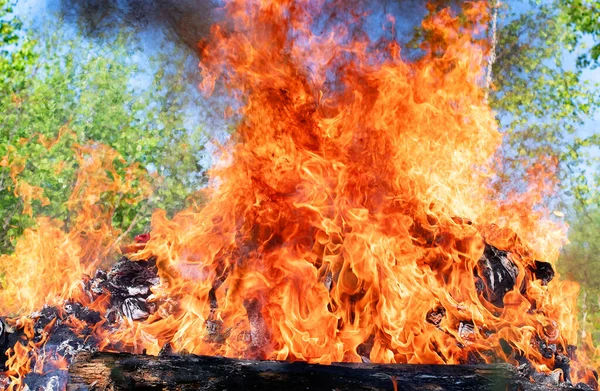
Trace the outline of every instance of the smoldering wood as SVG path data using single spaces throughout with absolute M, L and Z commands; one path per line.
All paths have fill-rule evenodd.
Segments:
M 354 364 L 348 363 L 325 365 L 291 362 L 241 360 L 218 357 L 185 355 L 167 356 L 152 356 L 97 352 L 78 354 L 70 367 L 67 391 L 118 390 L 199 390 L 203 391 L 252 390 L 300 390 L 329 391 L 333 390 L 366 391 L 386 390 L 493 391 L 507 390 L 532 391 L 582 390 L 587 389 L 568 385 L 554 385 L 546 381 L 533 382 L 519 374 L 518 370 L 506 364 L 488 365 L 456 365 Z
M 519 272 L 518 268 L 509 257 L 509 252 L 498 249 L 486 243 L 484 252 L 478 262 L 477 267 L 474 271 L 476 279 L 476 289 L 483 294 L 483 298 L 499 308 L 505 307 L 503 301 L 505 294 L 514 288 L 517 278 Z

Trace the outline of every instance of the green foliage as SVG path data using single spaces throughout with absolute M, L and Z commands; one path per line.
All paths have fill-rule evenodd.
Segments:
M 170 53 L 168 71 L 153 74 L 153 70 L 163 66 L 157 59 L 143 71 L 130 62 L 133 38 L 124 35 L 102 45 L 76 36 L 54 35 L 36 37 L 38 44 L 34 46 L 11 13 L 10 5 L 2 2 L 2 31 L 8 33 L 0 59 L 2 70 L 0 105 L 0 156 L 0 173 L 0 253 L 12 249 L 12 241 L 34 222 L 34 216 L 43 215 L 69 222 L 71 217 L 67 202 L 72 191 L 81 162 L 76 155 L 76 146 L 92 141 L 110 146 L 123 157 L 123 161 L 115 160 L 116 174 L 134 185 L 148 181 L 155 191 L 142 202 L 131 204 L 124 193 L 107 191 L 101 200 L 113 207 L 112 222 L 117 228 L 134 234 L 147 230 L 151 211 L 157 207 L 172 212 L 185 206 L 191 196 L 205 182 L 204 169 L 199 163 L 205 139 L 200 128 L 192 129 L 185 123 L 187 104 L 180 94 L 185 72 L 186 53 Z M 139 177 L 128 177 L 127 167 L 137 163 L 141 169 L 135 172 Z M 154 79 L 148 88 L 140 85 L 137 78 Z
M 15 1 L 4 0 L 0 0 L 0 92 L 1 96 L 5 98 L 13 92 L 17 91 L 22 88 L 26 80 L 25 69 L 32 64 L 36 57 L 32 50 L 34 42 L 22 36 L 21 32 L 22 22 L 12 14 Z
M 580 297 L 580 304 L 588 314 L 585 327 L 589 330 L 600 330 L 600 267 L 597 267 L 600 263 L 600 241 L 598 235 L 600 224 L 600 209 L 593 210 L 577 213 L 572 224 L 569 236 L 571 243 L 565 247 L 558 265 L 560 274 L 567 278 L 579 282 L 582 286 L 583 293 Z M 600 342 L 600 331 L 593 333 L 595 342 Z
M 595 196 L 586 171 L 592 158 L 590 154 L 600 141 L 596 135 L 583 133 L 579 130 L 593 115 L 600 102 L 600 90 L 598 85 L 584 80 L 581 70 L 566 65 L 564 61 L 565 51 L 574 49 L 578 43 L 575 30 L 567 28 L 567 20 L 555 3 L 538 4 L 532 1 L 527 10 L 504 8 L 498 36 L 496 61 L 493 66 L 494 84 L 490 97 L 490 103 L 497 112 L 502 131 L 506 134 L 504 149 L 506 180 L 513 180 L 523 162 L 549 156 L 556 158 L 559 163 L 558 172 L 562 186 L 561 201 L 579 208 Z
M 568 18 L 569 25 L 578 33 L 577 38 L 580 40 L 587 35 L 591 37 L 594 43 L 588 52 L 579 57 L 578 61 L 579 67 L 586 67 L 592 64 L 596 65 L 600 65 L 600 3 L 596 0 L 561 0 L 560 4 L 563 11 Z

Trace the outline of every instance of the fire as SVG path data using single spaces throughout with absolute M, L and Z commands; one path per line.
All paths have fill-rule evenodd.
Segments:
M 29 372 L 42 373 L 50 368 L 68 368 L 68 363 L 59 355 L 45 356 L 44 349 L 51 324 L 46 328 L 41 340 L 34 342 L 33 321 L 29 318 L 22 316 L 39 310 L 45 305 L 61 305 L 68 299 L 73 299 L 95 310 L 103 311 L 106 307 L 106 298 L 95 302 L 82 293 L 81 280 L 84 275 L 92 275 L 104 258 L 114 256 L 117 242 L 120 238 L 120 232 L 112 227 L 111 219 L 114 209 L 102 202 L 101 197 L 110 194 L 118 195 L 126 202 L 137 202 L 150 194 L 148 184 L 138 181 L 135 188 L 131 179 L 139 168 L 135 166 L 128 167 L 125 178 L 120 178 L 115 169 L 115 164 L 124 162 L 116 151 L 106 146 L 93 143 L 73 146 L 80 167 L 74 189 L 67 203 L 71 221 L 67 230 L 64 222 L 43 217 L 38 218 L 34 227 L 27 229 L 17 243 L 13 255 L 0 255 L 0 313 L 17 319 L 7 322 L 15 328 L 25 328 L 25 339 L 7 352 L 7 373 L 11 380 L 9 390 L 20 389 L 22 377 Z M 18 190 L 23 183 L 16 170 L 13 178 Z M 72 318 L 72 328 L 76 333 L 84 327 Z M 43 145 L 47 148 L 52 147 L 53 142 Z M 42 189 L 37 188 L 38 194 L 43 197 Z M 58 138 L 65 136 L 62 131 Z M 23 197 L 26 202 L 29 197 Z
M 211 172 L 218 182 L 212 189 L 211 202 L 200 212 L 184 211 L 170 221 L 160 212 L 154 216 L 151 239 L 139 259 L 156 255 L 162 284 L 155 292 L 157 296 L 176 298 L 180 307 L 166 316 L 139 326 L 177 350 L 191 353 L 328 363 L 367 360 L 386 363 L 465 363 L 473 353 L 489 363 L 495 355 L 516 364 L 515 351 L 541 366 L 552 365 L 531 347 L 536 335 L 548 337 L 564 346 L 577 340 L 572 308 L 577 291 L 572 284 L 553 280 L 548 286 L 529 278 L 526 269 L 539 259 L 555 262 L 564 232 L 561 227 L 541 219 L 529 206 L 538 201 L 540 191 L 514 202 L 494 203 L 489 185 L 493 156 L 501 140 L 492 112 L 484 102 L 481 81 L 487 45 L 479 38 L 488 20 L 484 3 L 473 3 L 466 9 L 467 23 L 461 23 L 448 9 L 426 20 L 423 26 L 431 36 L 420 61 L 404 61 L 395 42 L 370 42 L 366 35 L 356 33 L 362 16 L 349 14 L 350 22 L 316 33 L 318 10 L 332 4 L 312 1 L 231 1 L 226 6 L 233 30 L 214 25 L 212 42 L 203 48 L 203 89 L 211 93 L 219 81 L 243 101 L 237 143 L 231 147 L 230 163 Z M 476 288 L 474 273 L 487 243 L 508 251 L 517 271 L 515 284 L 494 306 Z M 438 311 L 437 322 L 426 321 L 433 311 Z M 502 351 L 502 340 L 510 342 L 510 352 Z
M 485 2 L 468 3 L 463 21 L 447 10 L 431 15 L 422 25 L 428 35 L 420 60 L 408 61 L 394 40 L 371 41 L 362 24 L 366 13 L 356 4 L 318 0 L 229 0 L 225 7 L 228 20 L 213 27 L 211 40 L 202 47 L 202 89 L 208 94 L 221 87 L 240 100 L 240 120 L 233 144 L 223 150 L 222 164 L 211 171 L 210 202 L 201 210 L 183 210 L 171 220 L 160 210 L 154 214 L 149 242 L 134 255 L 138 261 L 155 257 L 160 279 L 150 298 L 158 309 L 143 321 L 128 319 L 116 330 L 98 327 L 94 331 L 101 349 L 156 354 L 168 344 L 178 352 L 259 359 L 302 360 L 318 363 L 373 361 L 378 363 L 443 364 L 505 361 L 519 366 L 526 359 L 539 371 L 556 370 L 555 361 L 540 351 L 541 343 L 552 343 L 564 354 L 577 342 L 575 308 L 577 285 L 542 275 L 544 266 L 554 265 L 565 236 L 564 227 L 551 221 L 540 207 L 549 173 L 536 166 L 530 190 L 497 201 L 489 183 L 494 176 L 493 158 L 502 139 L 481 87 L 488 48 L 483 36 L 488 20 Z M 44 303 L 73 298 L 101 310 L 106 304 L 78 296 L 77 283 L 82 274 L 91 274 L 119 233 L 113 232 L 97 195 L 107 191 L 131 192 L 127 179 L 108 181 L 111 168 L 99 162 L 118 158 L 103 148 L 104 159 L 81 159 L 88 171 L 107 174 L 99 181 L 79 181 L 70 204 L 79 211 L 75 227 L 67 232 L 47 221 L 25 235 L 12 257 L 0 259 L 0 265 L 18 265 L 29 257 L 13 274 L 27 276 L 13 285 L 27 290 L 0 290 L 0 307 L 4 312 L 36 310 Z M 512 283 L 504 290 L 496 285 L 491 259 L 501 262 Z M 584 357 L 570 367 L 573 382 L 586 381 L 591 375 Z M 32 371 L 25 352 L 14 352 L 12 366 Z M 81 148 L 81 157 L 96 153 L 98 145 Z M 317 16 L 337 8 L 329 19 Z M 52 275 L 50 280 L 40 281 L 40 275 Z M 73 320 L 73 329 L 84 328 Z

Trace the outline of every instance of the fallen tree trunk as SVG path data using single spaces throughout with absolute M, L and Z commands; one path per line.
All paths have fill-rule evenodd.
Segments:
M 518 375 L 515 369 L 507 365 L 417 365 L 345 364 L 321 365 L 298 362 L 255 361 L 203 356 L 151 356 L 116 353 L 85 353 L 77 356 L 69 369 L 68 391 L 95 390 L 202 390 L 208 391 L 241 390 L 328 390 L 446 390 L 450 391 L 513 390 L 525 391 L 564 390 L 569 388 L 531 383 Z

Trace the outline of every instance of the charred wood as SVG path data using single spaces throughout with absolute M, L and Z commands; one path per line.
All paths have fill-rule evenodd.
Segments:
M 276 389 L 295 390 L 410 390 L 484 391 L 509 390 L 529 391 L 556 390 L 585 390 L 584 386 L 555 385 L 545 379 L 533 384 L 530 379 L 519 374 L 518 370 L 508 365 L 462 365 L 348 364 L 319 365 L 299 362 L 255 361 L 203 356 L 151 356 L 110 353 L 82 353 L 75 358 L 69 371 L 68 391 L 99 390 L 199 390 L 208 391 Z
M 489 302 L 500 308 L 504 307 L 503 301 L 505 294 L 514 288 L 519 271 L 517 267 L 509 257 L 507 252 L 496 248 L 486 243 L 484 252 L 478 263 L 475 271 L 476 283 L 476 289 L 483 294 L 483 297 Z

